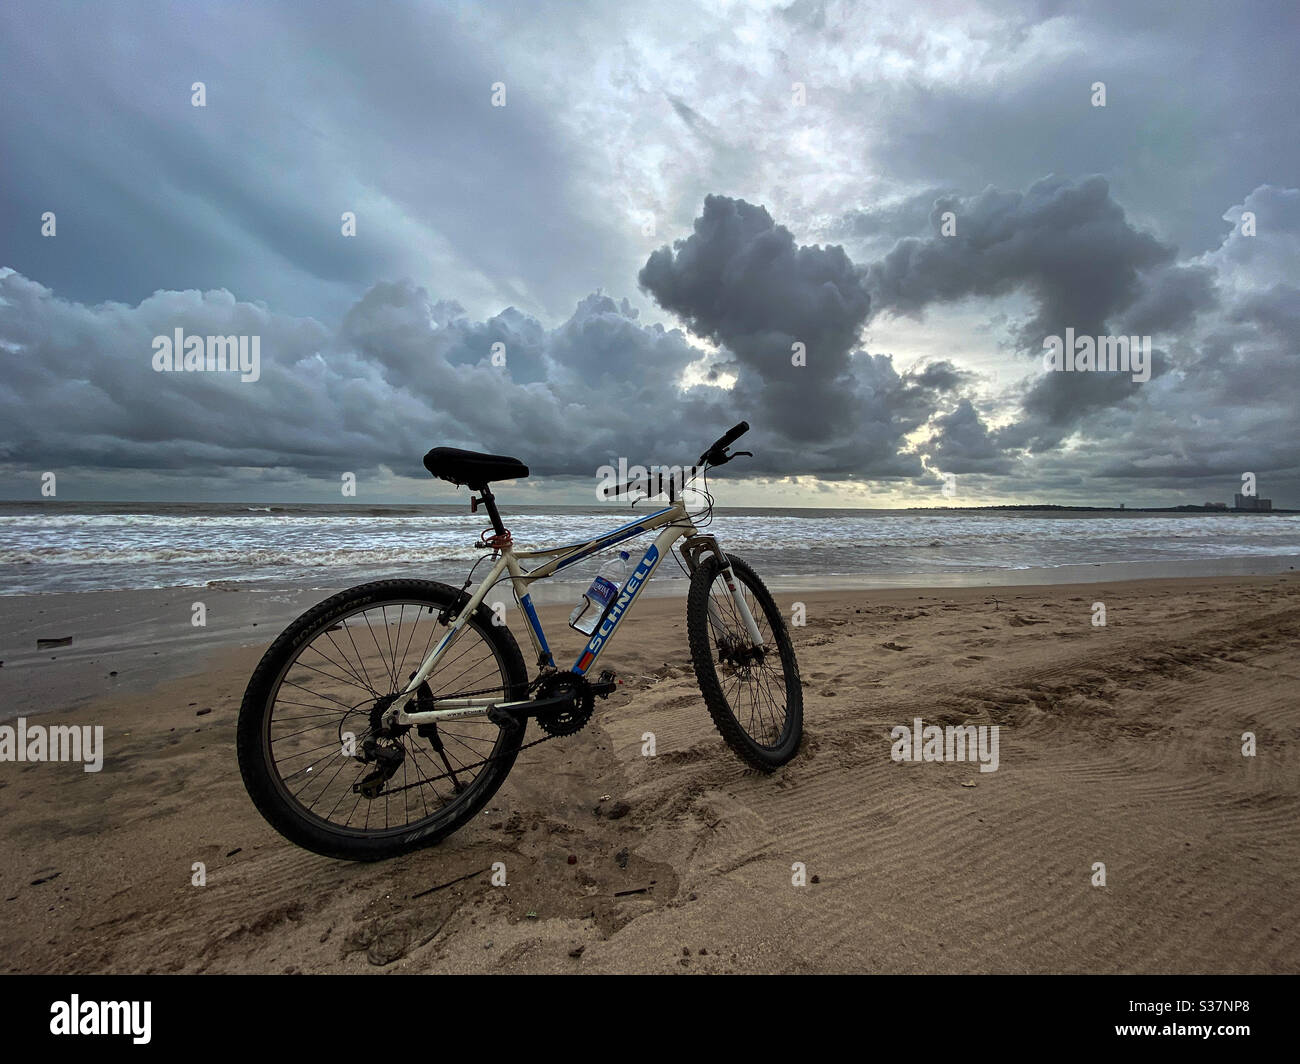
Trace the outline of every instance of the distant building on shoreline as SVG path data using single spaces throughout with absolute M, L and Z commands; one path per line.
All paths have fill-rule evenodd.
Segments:
M 1215 510 L 1226 511 L 1228 508 L 1227 503 L 1207 501 L 1203 503 L 1203 508 L 1207 510 Z
M 1247 496 L 1237 493 L 1234 497 L 1234 509 L 1248 511 L 1272 511 L 1271 499 L 1254 496 Z

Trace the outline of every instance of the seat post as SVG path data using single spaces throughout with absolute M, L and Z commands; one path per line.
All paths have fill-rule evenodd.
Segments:
M 496 506 L 495 499 L 489 487 L 484 483 L 479 488 L 479 500 L 486 508 L 496 535 L 505 535 L 506 531 Z

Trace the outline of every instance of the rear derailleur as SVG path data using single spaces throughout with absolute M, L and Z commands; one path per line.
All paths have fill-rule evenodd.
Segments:
M 356 760 L 376 766 L 362 779 L 353 785 L 352 791 L 372 800 L 382 793 L 386 784 L 403 765 L 406 753 L 403 737 L 411 726 L 397 723 L 395 714 L 390 713 L 390 708 L 402 695 L 388 695 L 378 698 L 370 711 L 370 729 L 356 756 Z M 428 741 L 443 763 L 453 791 L 458 794 L 468 786 L 449 759 L 436 722 L 416 724 L 416 734 Z M 407 711 L 426 712 L 435 709 L 435 701 L 427 683 L 421 683 L 407 706 Z

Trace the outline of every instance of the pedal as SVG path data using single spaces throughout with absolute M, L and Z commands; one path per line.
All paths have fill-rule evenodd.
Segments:
M 616 679 L 615 673 L 611 670 L 604 670 L 591 685 L 592 694 L 605 700 L 621 682 Z

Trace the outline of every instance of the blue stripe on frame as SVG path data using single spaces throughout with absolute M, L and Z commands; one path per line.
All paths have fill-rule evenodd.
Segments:
M 578 554 L 565 559 L 557 565 L 554 571 L 557 572 L 605 548 L 634 537 L 646 531 L 645 525 L 657 518 L 671 511 L 672 507 L 668 507 L 605 534 L 594 541 Z M 583 547 L 582 542 L 570 545 L 574 548 Z M 559 550 L 564 548 L 554 548 Z
M 526 618 L 537 638 L 541 652 L 546 658 L 550 664 L 554 663 L 545 635 L 529 594 L 525 593 L 520 601 L 525 613 Z

